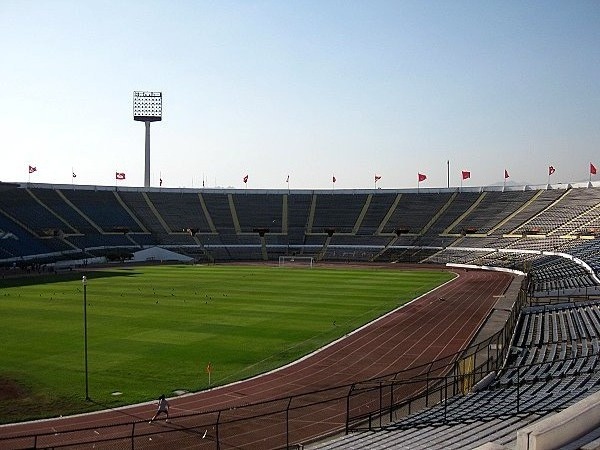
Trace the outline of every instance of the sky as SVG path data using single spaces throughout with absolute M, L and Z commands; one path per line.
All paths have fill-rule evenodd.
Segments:
M 163 121 L 151 124 L 151 185 L 167 187 L 275 189 L 392 189 L 417 187 L 418 172 L 427 176 L 420 187 L 485 186 L 507 182 L 517 184 L 569 183 L 589 180 L 591 162 L 597 167 L 600 182 L 600 1 L 372 0 L 206 1 L 0 0 L 0 146 L 1 150 L 0 181 L 115 186 L 115 172 L 127 174 L 119 186 L 144 186 L 144 123 L 133 121 L 133 91 L 163 92 Z M 472 177 L 462 181 L 462 171 L 469 171 Z M 28 166 L 38 169 L 29 175 Z

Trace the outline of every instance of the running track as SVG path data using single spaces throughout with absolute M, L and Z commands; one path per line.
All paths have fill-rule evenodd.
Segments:
M 182 448 L 216 448 L 214 427 L 203 428 L 199 418 L 177 417 L 205 411 L 214 421 L 216 415 L 209 412 L 296 395 L 368 379 L 420 365 L 455 353 L 467 346 L 485 320 L 500 295 L 504 293 L 512 281 L 512 275 L 494 272 L 452 270 L 459 275 L 455 280 L 357 331 L 316 353 L 294 364 L 256 378 L 171 400 L 171 422 L 158 421 L 150 425 L 144 422 L 136 425 L 136 433 L 156 432 L 152 439 L 136 440 L 136 448 L 160 448 L 167 445 Z M 29 434 L 52 433 L 51 445 L 60 445 L 60 438 L 64 436 L 65 441 L 80 437 L 75 434 L 64 435 L 64 431 L 109 425 L 126 424 L 139 420 L 148 420 L 155 412 L 155 404 L 143 404 L 120 409 L 63 418 L 9 425 L 0 427 L 0 437 Z M 264 417 L 240 423 L 219 435 L 220 449 L 260 449 L 281 447 L 286 444 L 285 430 L 274 420 Z M 341 409 L 339 404 L 324 404 L 316 414 L 314 410 L 297 413 L 292 419 L 294 423 L 293 442 L 305 442 L 316 436 L 342 430 L 346 412 L 344 403 Z M 100 440 L 106 436 L 123 435 L 124 431 L 113 427 L 95 429 L 93 438 Z M 182 433 L 159 433 L 167 430 L 197 425 L 199 431 Z M 15 448 L 17 442 L 0 441 L 0 448 Z M 102 448 L 124 448 L 121 441 L 120 446 L 102 445 Z

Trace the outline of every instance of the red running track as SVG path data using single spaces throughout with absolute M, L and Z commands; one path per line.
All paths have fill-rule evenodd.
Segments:
M 467 347 L 495 304 L 497 297 L 505 292 L 513 278 L 510 274 L 494 272 L 452 270 L 460 275 L 454 280 L 294 364 L 255 378 L 191 395 L 171 399 L 171 422 L 158 421 L 152 424 L 136 424 L 136 434 L 158 433 L 142 441 L 136 441 L 136 448 L 160 448 L 170 444 L 182 448 L 216 448 L 216 428 L 202 425 L 216 419 L 215 411 L 256 403 L 298 395 L 368 379 L 424 364 L 453 354 Z M 339 430 L 345 422 L 345 403 L 325 403 L 317 410 L 301 410 L 288 420 L 293 421 L 293 437 L 278 421 L 264 418 L 242 421 L 225 431 L 221 430 L 219 437 L 219 448 L 278 448 L 290 442 L 305 442 L 319 435 Z M 51 443 L 55 446 L 65 431 L 106 425 L 129 424 L 133 421 L 147 420 L 155 413 L 155 404 L 146 404 L 76 416 L 10 425 L 0 427 L 0 437 L 29 434 L 57 433 Z M 99 441 L 105 437 L 130 433 L 130 426 L 125 431 L 114 428 L 97 428 L 91 437 Z M 191 426 L 199 427 L 197 431 L 176 433 L 160 433 Z M 196 417 L 184 417 L 192 413 L 207 412 L 205 422 Z M 13 448 L 8 441 L 0 441 L 0 448 Z M 102 445 L 103 448 L 124 448 L 122 443 L 114 446 Z M 262 414 L 266 410 L 258 408 L 255 412 Z M 318 395 L 313 395 L 310 401 L 318 400 Z

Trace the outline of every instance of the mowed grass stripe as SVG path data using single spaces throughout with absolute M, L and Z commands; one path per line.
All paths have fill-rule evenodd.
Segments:
M 210 360 L 213 370 L 211 378 L 212 385 L 243 379 L 285 364 L 320 347 L 450 279 L 452 275 L 446 272 L 330 268 L 292 269 L 263 266 L 170 266 L 118 269 L 88 273 L 87 302 L 90 397 L 108 407 L 148 400 L 164 392 L 169 395 L 175 390 L 197 391 L 209 387 L 205 368 Z M 9 407 L 0 418 L 3 422 L 41 416 L 78 412 L 99 407 L 84 402 L 83 327 L 83 296 L 80 273 L 70 279 L 6 280 L 0 284 L 0 313 L 4 319 L 0 334 L 4 348 L 0 355 L 0 380 L 24 389 L 17 399 L 6 399 Z M 123 393 L 120 397 L 111 396 L 115 390 Z

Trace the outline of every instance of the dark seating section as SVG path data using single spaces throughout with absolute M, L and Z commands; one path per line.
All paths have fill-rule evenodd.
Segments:
M 367 197 L 368 204 L 368 208 L 357 232 L 360 235 L 374 235 L 382 224 L 384 219 L 392 207 L 399 194 L 391 193 L 383 193 L 375 195 L 371 194 Z
M 154 235 L 160 242 L 160 236 L 164 235 L 167 231 L 163 225 L 162 225 L 147 199 L 147 195 L 141 192 L 125 191 L 119 191 L 117 194 L 127 206 L 136 216 L 139 221 L 143 224 L 145 229 Z
M 312 194 L 292 193 L 287 195 L 287 229 L 288 243 L 292 245 L 300 245 L 304 244 L 309 218 L 312 200 Z
M 451 201 L 447 208 L 443 212 L 443 213 L 433 225 L 430 231 L 435 234 L 448 233 L 452 231 L 450 228 L 452 224 L 456 222 L 461 216 L 467 212 L 477 200 L 481 194 L 468 192 L 464 193 L 458 193 Z
M 44 244 L 48 241 L 39 239 L 6 217 L 0 213 L 0 258 L 17 258 L 24 254 L 43 254 L 53 251 Z
M 230 194 L 215 193 L 213 194 L 201 194 L 207 208 L 208 212 L 217 231 L 222 237 L 227 236 L 233 238 L 237 235 L 229 202 Z
M 311 230 L 307 230 L 312 233 L 322 233 L 328 230 L 335 230 L 336 233 L 351 233 L 358 220 L 367 198 L 367 194 L 356 194 L 338 195 L 322 193 L 313 197 L 315 203 L 315 212 Z
M 59 191 L 65 198 L 69 202 L 80 211 L 103 231 L 107 233 L 123 230 L 127 230 L 131 232 L 141 232 L 142 230 L 138 224 L 123 206 L 119 202 L 113 191 L 95 191 L 69 189 Z
M 197 230 L 197 232 L 207 233 L 211 232 L 208 222 L 202 208 L 201 202 L 197 193 L 185 193 L 181 192 L 173 194 L 162 192 L 151 192 L 147 193 L 149 201 L 166 224 L 171 232 L 185 232 L 189 229 Z
M 30 189 L 34 196 L 48 209 L 46 214 L 50 214 L 60 218 L 62 222 L 66 223 L 65 227 L 60 229 L 66 234 L 95 234 L 99 232 L 89 220 L 88 220 L 75 209 L 65 201 L 65 199 L 60 190 L 56 189 Z
M 22 226 L 28 228 L 31 232 L 40 237 L 51 236 L 58 230 L 63 230 L 67 232 L 74 232 L 74 230 L 59 217 L 51 213 L 44 205 L 39 203 L 34 196 L 30 195 L 31 190 L 25 189 L 10 189 L 1 193 L 0 198 L 0 210 Z
M 383 232 L 388 233 L 415 233 L 419 234 L 423 229 L 454 196 L 450 193 L 420 193 L 418 194 L 402 194 L 388 221 L 384 225 Z M 430 232 L 437 234 L 445 228 L 445 222 L 437 221 L 441 223 Z M 456 217 L 455 214 L 456 209 L 453 209 L 449 212 L 452 216 L 451 222 Z M 460 201 L 456 206 L 460 212 L 464 206 Z M 470 202 L 470 196 L 468 202 Z
M 282 220 L 283 210 L 283 201 L 288 199 L 280 194 L 250 194 L 232 196 L 235 209 L 242 233 L 251 233 L 259 229 L 267 230 L 271 233 L 281 233 L 283 224 Z

